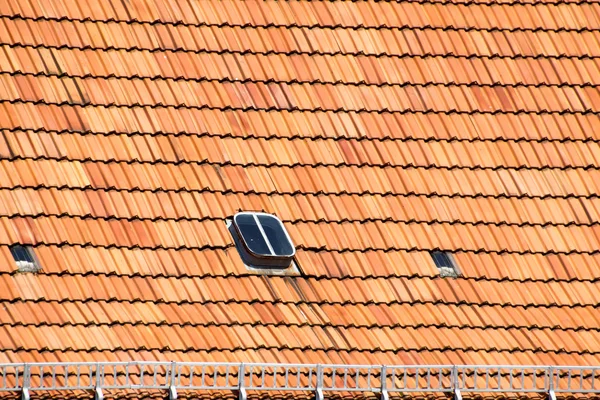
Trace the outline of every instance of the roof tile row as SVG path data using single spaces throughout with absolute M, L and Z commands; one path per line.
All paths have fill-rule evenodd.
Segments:
M 245 275 L 252 273 L 242 266 L 236 252 L 228 249 L 179 250 L 169 249 L 152 250 L 138 249 L 67 246 L 39 245 L 34 249 L 45 274 L 115 274 L 121 276 L 166 276 L 173 277 L 184 276 L 191 277 Z M 555 280 L 568 281 L 580 280 L 597 281 L 600 276 L 597 266 L 599 256 L 578 254 L 562 255 L 549 255 L 531 254 L 527 255 L 455 252 L 454 257 L 459 266 L 462 276 L 469 278 L 482 278 L 494 280 L 506 279 L 518 281 L 528 280 L 543 281 Z M 305 276 L 337 278 L 356 277 L 437 277 L 439 273 L 427 251 L 393 251 L 337 252 L 301 250 L 297 250 L 297 260 Z M 3 262 L 1 272 L 13 272 L 12 259 L 8 246 L 0 246 L 0 258 Z
M 600 191 L 600 169 L 547 169 L 539 170 L 517 169 L 422 168 L 410 167 L 358 167 L 354 166 L 334 167 L 289 167 L 241 166 L 225 164 L 158 164 L 142 163 L 70 161 L 18 159 L 13 161 L 0 160 L 0 181 L 6 187 L 57 187 L 131 190 L 204 191 L 256 193 L 353 194 L 388 194 L 401 193 L 450 196 L 455 195 L 469 196 L 578 197 L 595 197 Z
M 0 327 L 0 344 L 4 350 L 33 350 L 45 348 L 53 352 L 67 349 L 78 351 L 124 349 L 164 349 L 174 351 L 184 351 L 188 349 L 205 349 L 218 350 L 270 348 L 277 349 L 306 349 L 319 350 L 400 352 L 406 350 L 437 350 L 514 351 L 518 349 L 525 351 L 537 351 L 600 355 L 600 331 L 582 331 L 578 332 L 542 329 L 538 330 L 508 329 L 495 330 L 493 340 L 486 330 L 470 328 L 458 329 L 426 327 L 414 328 L 389 328 L 381 327 L 363 328 L 275 326 L 261 325 L 253 326 L 231 325 L 224 329 L 220 326 L 208 326 L 201 329 L 189 326 L 129 326 L 115 325 L 110 327 L 104 326 L 40 326 L 34 330 L 23 326 Z
M 296 84 L 232 83 L 169 81 L 155 82 L 154 91 L 145 80 L 64 78 L 40 76 L 0 75 L 0 97 L 6 101 L 43 102 L 50 104 L 65 104 L 101 107 L 117 106 L 124 107 L 170 107 L 205 108 L 225 110 L 230 109 L 256 109 L 318 111 L 323 110 L 339 112 L 344 111 L 387 113 L 412 111 L 419 112 L 500 112 L 504 113 L 527 112 L 600 112 L 600 87 L 479 87 L 455 86 L 451 87 L 429 86 L 385 86 L 347 86 L 324 84 Z
M 31 325 L 41 326 L 50 325 L 66 326 L 77 325 L 91 326 L 136 325 L 189 326 L 200 328 L 211 325 L 258 325 L 326 327 L 330 325 L 347 328 L 389 327 L 414 327 L 427 326 L 461 328 L 476 327 L 490 329 L 514 328 L 536 330 L 545 329 L 578 331 L 583 330 L 596 331 L 600 321 L 596 308 L 591 306 L 574 307 L 571 316 L 559 307 L 536 308 L 532 307 L 515 307 L 508 309 L 496 306 L 461 305 L 453 304 L 395 304 L 382 308 L 375 305 L 355 304 L 341 305 L 337 304 L 227 303 L 187 304 L 136 302 L 86 302 L 75 301 L 61 303 L 36 303 L 32 302 L 4 303 L 0 310 L 2 325 L 8 326 Z
M 274 213 L 287 222 L 315 222 L 322 221 L 339 223 L 345 221 L 433 221 L 469 224 L 508 225 L 596 225 L 600 215 L 600 200 L 596 198 L 532 198 L 516 199 L 512 197 L 493 198 L 489 197 L 387 196 L 376 195 L 371 197 L 352 195 L 341 195 L 335 203 L 330 197 L 321 195 L 273 195 L 232 193 L 226 194 L 203 191 L 174 193 L 166 192 L 99 190 L 40 189 L 0 189 L 0 216 L 55 216 L 66 215 L 107 219 L 146 219 L 203 220 L 209 218 L 225 219 L 242 209 Z M 489 216 L 489 209 L 494 209 L 494 214 Z
M 300 222 L 287 227 L 297 246 L 307 249 L 324 249 L 334 251 L 363 251 L 367 249 L 387 250 L 408 249 L 434 249 L 512 253 L 586 253 L 595 254 L 599 252 L 597 244 L 600 239 L 600 225 L 586 226 L 523 226 L 465 225 L 461 224 L 388 222 L 375 221 L 362 223 L 348 222 L 339 224 Z M 41 216 L 37 217 L 0 217 L 0 225 L 4 227 L 0 237 L 0 243 L 62 244 L 67 243 L 86 246 L 141 248 L 186 248 L 190 249 L 211 247 L 222 248 L 234 245 L 224 220 L 182 221 L 166 220 L 137 220 L 133 221 Z
M 124 351 L 120 350 L 108 351 L 62 351 L 58 352 L 42 351 L 33 352 L 8 350 L 0 354 L 0 361 L 9 362 L 38 362 L 42 359 L 46 362 L 56 362 L 65 360 L 95 362 L 99 359 L 115 361 L 127 360 L 162 361 L 180 360 L 184 362 L 195 362 L 199 359 L 208 362 L 225 362 L 232 360 L 239 362 L 261 362 L 266 359 L 284 363 L 288 360 L 295 360 L 299 363 L 316 364 L 320 362 L 335 364 L 348 364 L 377 365 L 377 363 L 390 365 L 399 364 L 430 364 L 434 365 L 457 364 L 490 364 L 511 365 L 511 363 L 526 365 L 535 364 L 537 360 L 546 365 L 575 365 L 579 363 L 590 365 L 598 364 L 598 355 L 589 354 L 549 353 L 527 351 L 519 352 L 475 351 L 404 351 L 399 353 L 385 352 L 336 351 L 272 349 L 248 349 L 222 352 L 201 350 L 182 352 L 184 351 L 152 350 L 143 349 L 138 351 Z
M 394 29 L 302 28 L 298 27 L 278 28 L 245 28 L 237 26 L 204 26 L 132 24 L 124 22 L 111 22 L 104 24 L 76 21 L 55 21 L 14 18 L 0 15 L 0 37 L 6 38 L 4 42 L 37 45 L 130 49 L 128 48 L 197 51 L 212 51 L 229 50 L 239 52 L 247 51 L 261 53 L 275 52 L 334 53 L 379 55 L 383 54 L 392 55 L 411 54 L 415 55 L 442 54 L 489 56 L 495 55 L 508 56 L 559 56 L 563 55 L 576 56 L 584 55 L 594 57 L 600 56 L 600 45 L 595 31 L 517 31 L 508 36 L 502 30 L 464 30 L 423 28 L 398 30 Z
M 196 137 L 189 135 L 126 135 L 54 134 L 56 133 L 16 130 L 3 130 L 0 139 L 0 156 L 7 158 L 61 158 L 73 160 L 180 163 L 185 162 L 195 164 L 206 161 L 214 164 L 263 165 L 295 166 L 300 165 L 326 165 L 415 166 L 503 168 L 556 168 L 591 167 L 600 164 L 600 149 L 597 144 L 578 141 L 563 143 L 554 142 L 508 141 L 437 141 L 427 142 L 418 140 L 396 141 L 376 141 L 360 142 L 351 138 L 344 140 L 316 139 L 312 141 L 239 137 L 218 137 L 212 136 Z
M 81 300 L 94 301 L 117 299 L 121 301 L 139 301 L 188 303 L 239 302 L 332 303 L 347 304 L 362 303 L 383 305 L 420 302 L 480 304 L 544 307 L 558 305 L 571 306 L 596 306 L 600 301 L 597 282 L 583 281 L 526 281 L 458 279 L 404 278 L 367 278 L 319 279 L 307 277 L 300 280 L 285 278 L 270 280 L 257 276 L 208 277 L 202 279 L 182 277 L 157 278 L 95 275 L 54 275 L 0 274 L 0 300 L 73 301 Z
M 412 84 L 416 85 L 457 83 L 464 84 L 476 83 L 486 85 L 498 84 L 507 85 L 527 84 L 532 85 L 558 85 L 566 83 L 577 85 L 600 85 L 600 58 L 533 58 L 430 56 L 383 57 L 367 56 L 299 54 L 268 54 L 204 52 L 198 54 L 186 52 L 135 50 L 128 51 L 122 50 L 95 51 L 82 48 L 65 48 L 0 44 L 0 66 L 3 71 L 42 74 L 67 74 L 71 76 L 85 76 L 110 77 L 181 78 L 189 80 L 243 80 L 287 82 L 291 81 L 331 83 L 385 85 Z
M 29 17 L 60 18 L 103 20 L 138 21 L 170 23 L 183 22 L 189 24 L 267 25 L 336 26 L 400 27 L 405 26 L 466 27 L 484 29 L 515 29 L 568 29 L 597 28 L 600 20 L 600 5 L 593 1 L 576 4 L 573 0 L 546 7 L 511 2 L 507 4 L 454 4 L 443 2 L 404 2 L 388 1 L 351 3 L 346 1 L 316 2 L 293 1 L 284 3 L 272 0 L 263 2 L 251 1 L 240 3 L 234 0 L 194 2 L 174 1 L 167 4 L 160 0 L 137 2 L 129 6 L 125 3 L 115 1 L 104 5 L 90 5 L 68 0 L 45 0 L 35 3 L 5 3 L 0 10 L 1 15 L 20 15 Z
M 37 131 L 64 132 L 80 132 L 105 134 L 109 132 L 128 133 L 143 133 L 148 135 L 171 134 L 196 136 L 285 137 L 314 139 L 323 137 L 338 140 L 352 138 L 384 141 L 387 145 L 391 139 L 420 139 L 501 140 L 531 140 L 542 141 L 555 140 L 567 142 L 581 140 L 596 142 L 600 140 L 600 132 L 597 125 L 598 114 L 506 114 L 477 113 L 473 114 L 415 113 L 344 113 L 322 112 L 307 113 L 290 111 L 271 112 L 261 111 L 233 111 L 163 108 L 134 108 L 61 106 L 26 103 L 11 104 L 7 102 L 0 102 L 0 122 L 3 128 L 12 130 L 33 129 Z

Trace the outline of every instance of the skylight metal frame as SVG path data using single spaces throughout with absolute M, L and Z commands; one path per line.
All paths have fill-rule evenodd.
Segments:
M 233 224 L 242 244 L 247 252 L 256 258 L 263 259 L 272 259 L 287 260 L 295 257 L 296 253 L 296 249 L 287 230 L 280 219 L 274 215 L 261 212 L 239 212 L 233 216 Z M 240 216 L 252 216 L 260 231 L 262 236 L 270 251 L 271 255 L 260 254 L 253 251 L 242 233 L 237 220 Z M 263 228 L 262 224 L 259 220 L 258 216 L 264 216 L 268 218 L 271 218 L 279 224 L 285 236 L 285 240 L 287 240 L 292 249 L 292 253 L 288 255 L 279 255 L 275 254 L 273 247 Z

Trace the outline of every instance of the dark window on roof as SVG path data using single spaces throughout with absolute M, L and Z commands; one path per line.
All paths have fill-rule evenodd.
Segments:
M 232 232 L 237 248 L 244 263 L 255 268 L 286 268 L 290 266 L 295 255 L 295 249 L 287 232 L 281 221 L 275 216 L 270 214 L 249 212 L 242 212 L 234 215 L 230 231 Z
M 440 271 L 440 276 L 445 277 L 456 277 L 459 275 L 459 271 L 451 253 L 442 251 L 431 251 L 430 254 L 436 266 Z
M 274 254 L 281 255 L 294 255 L 295 250 L 287 233 L 283 225 L 279 219 L 273 216 L 264 214 L 256 216 L 262 228 Z
M 244 240 L 249 250 L 258 255 L 270 255 L 271 251 L 254 216 L 250 214 L 243 215 L 239 215 L 235 221 L 241 236 L 242 240 Z
M 11 253 L 15 261 L 17 268 L 19 272 L 37 272 L 41 270 L 41 268 L 33 249 L 33 247 L 28 245 L 14 245 L 10 247 Z

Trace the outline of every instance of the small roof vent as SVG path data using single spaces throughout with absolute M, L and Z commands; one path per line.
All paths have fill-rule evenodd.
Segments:
M 230 226 L 230 230 L 234 238 L 236 246 L 244 263 L 249 266 L 256 268 L 261 268 L 284 269 L 290 267 L 296 252 L 290 237 L 282 223 L 276 216 L 270 214 L 255 212 L 240 212 L 235 215 Z
M 41 268 L 38 260 L 34 253 L 32 246 L 28 245 L 24 246 L 19 244 L 10 247 L 10 251 L 15 261 L 17 268 L 18 272 L 30 272 L 34 273 L 39 272 Z
M 460 275 L 458 268 L 453 258 L 451 253 L 442 251 L 431 251 L 430 254 L 435 264 L 438 268 L 440 272 L 440 277 L 450 277 L 455 278 Z

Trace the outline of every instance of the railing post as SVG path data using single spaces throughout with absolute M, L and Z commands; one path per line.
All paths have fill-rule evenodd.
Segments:
M 30 400 L 30 395 L 29 391 L 30 385 L 30 368 L 28 364 L 24 364 L 23 380 L 22 395 L 22 400 Z
M 104 399 L 102 390 L 103 378 L 103 372 L 104 372 L 101 368 L 101 364 L 97 362 L 96 367 L 96 380 L 94 392 L 94 400 L 102 400 Z
M 381 381 L 381 391 L 380 400 L 389 400 L 389 396 L 387 388 L 387 368 L 384 364 L 381 369 L 380 379 Z
M 176 382 L 177 364 L 174 360 L 170 365 L 170 373 L 169 394 L 169 400 L 176 400 L 178 395 L 177 393 L 176 386 Z
M 321 364 L 317 364 L 317 381 L 315 391 L 315 400 L 324 400 L 323 389 L 323 372 Z
M 452 369 L 452 374 L 451 372 L 452 380 L 452 384 L 451 382 L 453 392 L 454 394 L 454 400 L 462 400 L 462 394 L 460 390 L 459 379 L 459 375 L 458 368 L 455 364 Z
M 238 376 L 238 400 L 247 400 L 247 395 L 245 387 L 245 367 L 244 363 L 241 363 L 239 367 Z M 252 379 L 252 376 L 250 376 L 250 379 Z
M 554 367 L 550 366 L 548 370 L 549 383 L 548 388 L 548 396 L 549 400 L 556 400 L 556 397 L 554 387 Z

